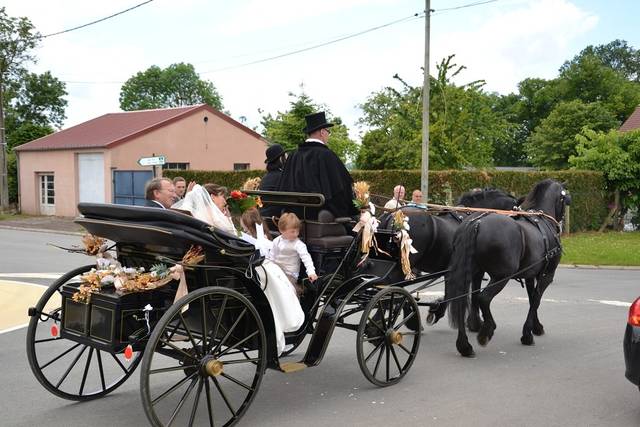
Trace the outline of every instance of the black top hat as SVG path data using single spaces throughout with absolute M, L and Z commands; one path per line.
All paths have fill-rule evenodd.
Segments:
M 316 112 L 318 113 L 313 113 L 305 116 L 306 126 L 303 130 L 307 135 L 317 130 L 334 126 L 335 125 L 331 123 L 327 123 L 325 115 L 325 112 Z
M 266 158 L 265 163 L 269 163 L 276 160 L 282 156 L 285 155 L 285 151 L 282 146 L 278 144 L 275 144 L 268 147 L 265 154 Z

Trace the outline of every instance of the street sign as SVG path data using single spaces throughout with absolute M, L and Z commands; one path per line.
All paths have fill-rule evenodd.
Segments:
M 155 156 L 153 157 L 143 157 L 138 160 L 139 165 L 144 166 L 150 166 L 163 165 L 167 162 L 164 156 Z

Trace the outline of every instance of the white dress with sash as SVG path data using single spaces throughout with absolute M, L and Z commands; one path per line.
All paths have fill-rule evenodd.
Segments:
M 271 261 L 265 259 L 263 263 L 256 268 L 257 274 L 273 313 L 278 354 L 282 353 L 285 347 L 285 338 L 284 333 L 295 331 L 302 326 L 305 317 L 294 288 L 290 281 L 280 267 Z M 196 185 L 184 198 L 171 207 L 179 209 L 188 210 L 194 217 L 229 233 L 236 235 L 235 228 L 230 218 L 222 213 L 212 201 L 208 192 L 201 185 Z M 243 232 L 242 239 L 252 244 L 260 251 L 263 256 L 267 255 L 272 244 L 265 236 L 262 226 L 257 224 L 257 239 Z

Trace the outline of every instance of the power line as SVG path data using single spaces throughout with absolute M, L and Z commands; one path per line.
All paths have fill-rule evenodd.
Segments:
M 120 15 L 140 7 L 153 1 L 154 0 L 148 0 L 127 9 L 97 20 L 78 26 L 60 31 L 42 36 L 41 38 L 45 38 L 66 33 L 93 25 L 104 21 Z
M 426 13 L 420 12 L 391 22 L 374 27 L 355 33 L 344 36 L 325 42 L 292 51 L 278 55 L 265 58 L 240 64 L 207 71 L 199 74 L 206 74 L 235 69 L 247 66 L 270 61 L 293 55 L 315 49 L 336 43 L 387 27 L 407 21 L 421 18 Z
M 372 32 L 384 28 L 397 24 L 424 17 L 424 12 L 419 12 L 403 18 L 370 28 L 354 33 L 332 39 L 328 41 L 281 54 L 244 63 L 207 71 L 198 74 L 208 74 L 226 70 L 234 69 L 256 64 L 270 61 L 304 52 L 322 47 Z M 123 83 L 125 82 L 111 81 L 102 82 L 98 81 L 64 81 L 65 83 L 72 84 L 114 84 Z
M 442 12 L 455 10 L 472 7 L 483 5 L 499 1 L 500 0 L 486 0 L 484 1 L 479 1 L 462 5 L 454 7 L 445 8 L 439 9 L 434 10 L 435 13 L 442 13 Z

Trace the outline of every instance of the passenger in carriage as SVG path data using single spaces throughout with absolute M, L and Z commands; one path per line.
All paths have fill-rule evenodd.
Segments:
M 385 209 L 390 210 L 396 210 L 405 205 L 404 204 L 403 200 L 405 196 L 405 187 L 401 185 L 396 185 L 393 190 L 393 198 L 388 201 L 384 206 Z
M 305 116 L 306 126 L 303 130 L 308 136 L 305 142 L 299 145 L 298 149 L 290 155 L 285 164 L 279 188 L 280 191 L 315 193 L 322 193 L 325 198 L 325 205 L 321 208 L 331 211 L 335 217 L 349 217 L 358 215 L 358 211 L 353 203 L 353 179 L 340 159 L 327 145 L 330 134 L 330 129 L 334 124 L 326 122 L 325 112 L 318 112 Z M 306 219 L 316 219 L 319 209 L 306 208 Z M 288 211 L 298 213 L 298 216 L 302 216 L 302 210 L 289 207 Z
M 265 160 L 267 172 L 262 178 L 258 189 L 262 191 L 277 191 L 279 188 L 283 169 L 286 158 L 286 154 L 282 146 L 278 144 L 275 144 L 268 147 L 266 151 L 266 160 Z M 282 210 L 281 206 L 269 205 L 260 209 L 260 212 L 264 217 L 279 216 Z
M 261 283 L 264 287 L 264 291 L 273 313 L 278 351 L 279 354 L 286 349 L 284 332 L 293 332 L 300 328 L 304 322 L 305 317 L 296 293 L 296 290 L 280 266 L 266 258 L 260 267 L 256 269 Z M 259 211 L 254 207 L 243 212 L 240 222 L 244 231 L 254 239 L 252 243 L 263 253 L 269 245 L 264 243 L 269 240 L 268 227 L 263 221 Z
M 161 178 L 155 178 L 146 183 L 145 190 L 145 205 L 143 206 L 149 207 L 167 209 L 171 208 L 176 199 L 176 194 L 174 185 L 171 179 L 159 177 Z
M 304 264 L 307 276 L 311 282 L 317 281 L 317 277 L 312 259 L 305 244 L 298 238 L 300 231 L 301 223 L 298 217 L 292 213 L 285 213 L 278 219 L 278 227 L 281 234 L 273 241 L 273 247 L 267 257 L 280 266 L 296 289 L 299 296 L 304 292 L 298 282 L 301 261 Z

